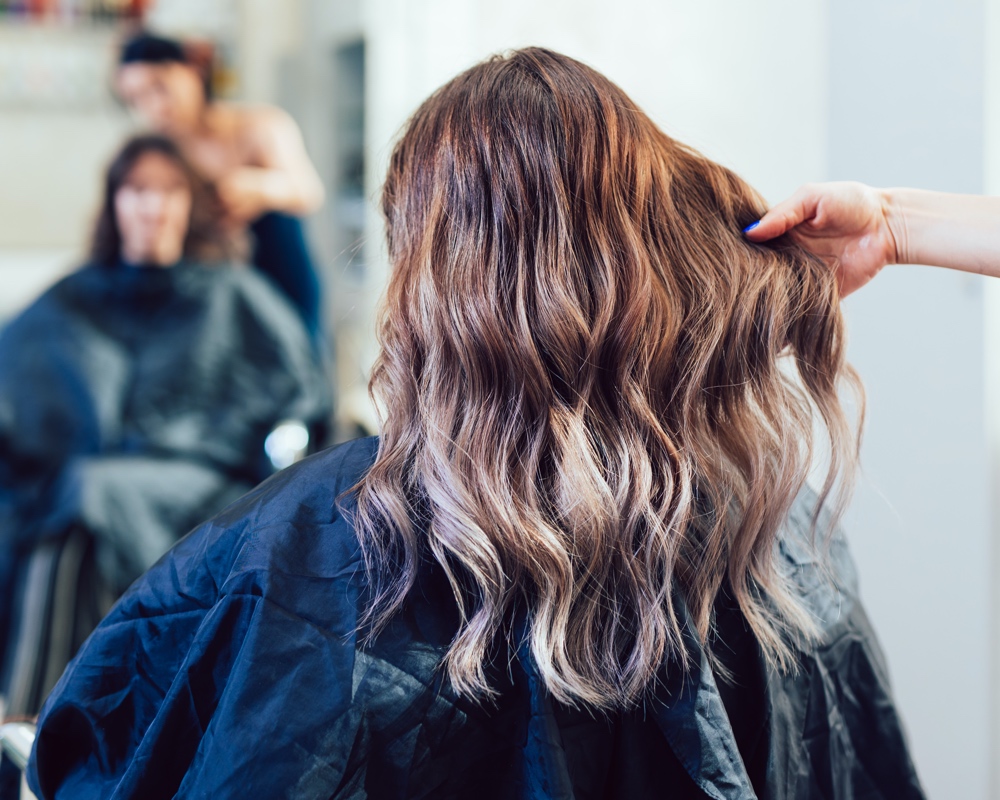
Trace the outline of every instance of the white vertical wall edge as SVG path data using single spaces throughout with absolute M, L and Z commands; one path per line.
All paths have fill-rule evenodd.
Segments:
M 990 798 L 1000 800 L 1000 280 L 986 281 L 984 296 L 984 345 L 985 405 L 990 455 L 991 535 L 991 685 Z M 985 15 L 984 148 L 984 192 L 993 195 L 1000 194 L 1000 0 L 986 0 Z

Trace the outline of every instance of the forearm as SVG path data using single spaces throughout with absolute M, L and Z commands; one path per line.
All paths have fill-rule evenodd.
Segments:
M 248 174 L 252 174 L 262 205 L 271 210 L 297 215 L 303 215 L 313 212 L 322 204 L 324 197 L 323 187 L 318 178 L 314 179 L 310 176 L 297 175 L 285 170 L 266 168 L 249 168 L 244 168 Z
M 1000 277 L 1000 197 L 961 195 L 902 188 L 883 190 L 886 218 L 896 244 L 896 263 L 923 264 Z

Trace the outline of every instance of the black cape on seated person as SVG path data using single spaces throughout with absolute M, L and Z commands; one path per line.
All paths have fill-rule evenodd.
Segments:
M 368 591 L 356 536 L 339 500 L 372 463 L 378 443 L 367 438 L 323 452 L 275 476 L 189 536 L 130 589 L 70 666 L 43 709 L 28 780 L 41 798 L 438 798 L 589 800 L 593 798 L 795 798 L 908 800 L 922 797 L 888 687 L 882 656 L 858 599 L 853 565 L 839 533 L 832 546 L 834 583 L 824 577 L 808 536 L 813 497 L 802 496 L 781 537 L 780 556 L 824 629 L 822 644 L 801 654 L 798 673 L 782 677 L 762 669 L 762 682 L 743 691 L 756 692 L 766 757 L 755 795 L 724 703 L 754 706 L 736 690 L 720 695 L 708 662 L 692 638 L 695 667 L 687 675 L 668 663 L 653 697 L 633 711 L 605 716 L 559 706 L 546 694 L 526 653 L 500 654 L 492 671 L 499 698 L 482 706 L 456 695 L 437 667 L 457 624 L 455 603 L 436 563 L 426 559 L 404 609 L 370 647 L 360 646 L 354 630 Z M 737 680 L 754 669 L 729 661 Z
M 9 642 L 14 587 L 25 578 L 25 560 L 40 544 L 83 532 L 108 591 L 117 595 L 196 524 L 211 516 L 273 471 L 263 450 L 264 438 L 278 421 L 289 418 L 320 426 L 325 421 L 330 401 L 326 379 L 298 316 L 282 295 L 249 267 L 181 263 L 171 268 L 90 265 L 59 281 L 0 334 L 0 641 Z

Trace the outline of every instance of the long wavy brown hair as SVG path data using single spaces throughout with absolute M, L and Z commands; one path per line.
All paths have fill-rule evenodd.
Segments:
M 821 499 L 843 507 L 858 441 L 837 396 L 840 379 L 856 380 L 846 361 L 837 281 L 831 269 L 786 238 L 764 247 L 744 240 L 740 230 L 767 210 L 762 198 L 735 174 L 667 136 L 614 84 L 581 62 L 534 47 L 490 59 L 450 81 L 417 109 L 393 152 L 382 198 L 393 270 L 380 323 L 381 352 L 370 385 L 385 414 L 376 462 L 357 487 L 356 525 L 376 595 L 365 622 L 372 636 L 403 604 L 423 557 L 437 559 L 452 585 L 461 621 L 443 664 L 457 691 L 480 698 L 492 694 L 484 667 L 499 636 L 509 635 L 515 607 L 527 608 L 526 643 L 548 690 L 562 702 L 614 709 L 636 702 L 669 656 L 685 657 L 679 596 L 704 641 L 712 628 L 713 604 L 725 579 L 768 658 L 782 669 L 792 665 L 795 644 L 815 629 L 774 560 L 777 533 L 810 472 L 816 417 L 829 433 L 829 471 Z

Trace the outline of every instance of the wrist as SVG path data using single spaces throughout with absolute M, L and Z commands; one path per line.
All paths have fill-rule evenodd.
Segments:
M 277 175 L 272 171 L 268 170 L 266 171 L 261 171 L 258 176 L 258 200 L 265 204 L 269 205 L 280 204 L 282 198 L 284 188 L 280 179 L 281 175 Z
M 909 231 L 905 206 L 898 189 L 878 189 L 878 193 L 882 216 L 888 233 L 887 252 L 887 264 L 902 264 L 911 263 L 909 252 Z
M 294 188 L 286 175 L 276 170 L 267 170 L 261 172 L 258 196 L 261 202 L 266 208 L 284 210 L 295 204 Z

